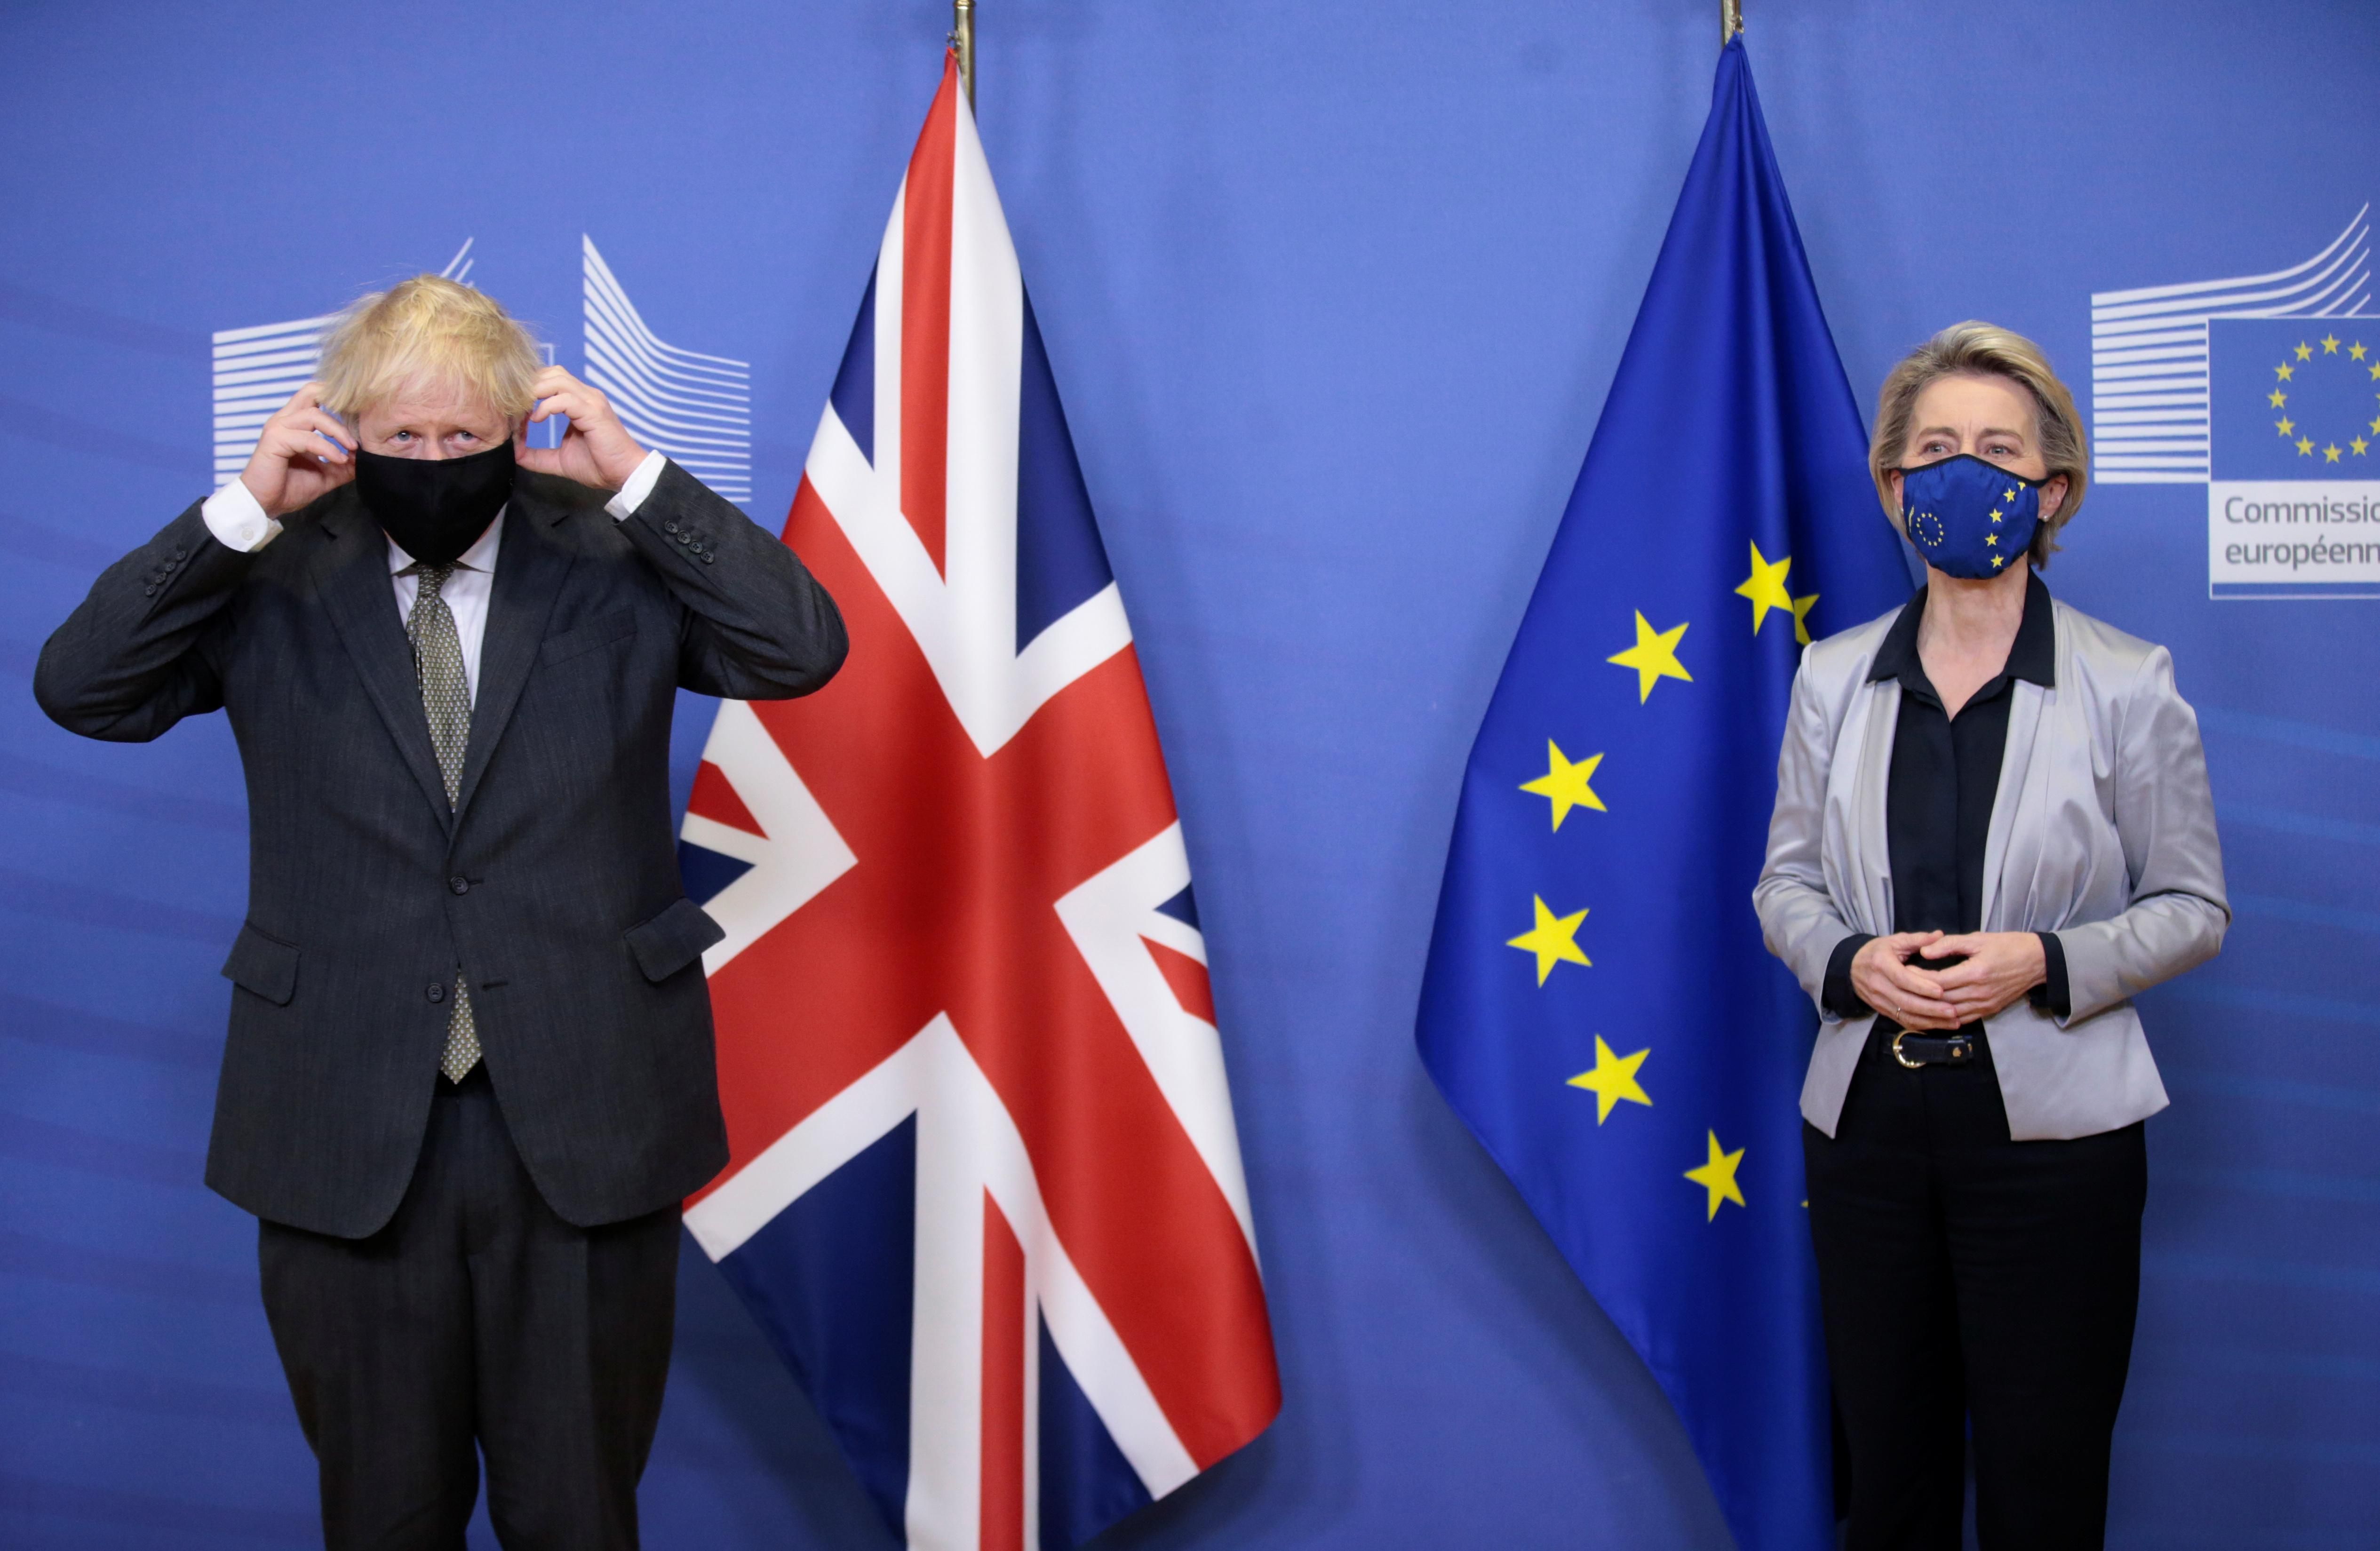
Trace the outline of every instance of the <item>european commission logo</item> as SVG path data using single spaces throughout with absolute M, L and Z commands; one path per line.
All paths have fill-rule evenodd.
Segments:
M 624 426 L 648 449 L 659 449 L 724 498 L 748 506 L 752 491 L 749 362 L 678 348 L 663 342 L 650 329 L 589 236 L 582 236 L 585 378 L 609 397 Z
M 2215 596 L 2380 597 L 2380 318 L 2348 316 L 2319 320 L 2218 320 L 2211 329 L 2211 374 L 2214 406 L 2209 496 L 2210 584 Z
M 2203 483 L 2207 490 L 2209 594 L 2217 598 L 2380 597 L 2380 317 L 2371 314 L 2371 238 L 2368 204 L 2328 246 L 2299 265 L 2265 274 L 2093 295 L 2094 475 L 2102 483 Z
M 646 447 L 660 450 L 728 500 L 748 506 L 752 492 L 749 362 L 670 345 L 650 329 L 590 239 L 582 233 L 583 377 L 608 396 L 626 429 Z M 213 468 L 218 484 L 244 469 L 266 419 L 316 372 L 323 337 L 336 315 L 327 315 L 221 331 L 213 333 Z M 467 285 L 473 266 L 472 240 L 467 240 L 440 273 Z M 530 430 L 533 444 L 554 445 L 563 427 L 555 420 Z M 543 346 L 550 364 L 556 354 L 551 344 Z

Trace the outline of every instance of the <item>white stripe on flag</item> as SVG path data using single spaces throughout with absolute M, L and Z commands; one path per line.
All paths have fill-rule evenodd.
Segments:
M 1017 261 L 969 114 L 956 112 L 953 187 L 946 514 L 946 600 L 958 642 L 972 647 L 936 667 L 949 698 L 1003 727 L 1022 725 L 1031 712 L 1012 703 L 1023 685 L 1015 670 L 1018 442 L 1023 288 Z
M 679 833 L 685 841 L 750 864 L 750 868 L 705 903 L 705 909 L 728 935 L 703 954 L 706 975 L 716 975 L 723 966 L 856 864 L 856 856 L 747 702 L 722 700 L 704 751 L 704 760 L 719 767 L 764 832 L 764 838 L 688 813 Z
M 1057 913 L 1230 1206 L 1254 1255 L 1257 1244 L 1218 1029 L 1185 1011 L 1141 939 L 1148 936 L 1205 963 L 1203 934 L 1153 908 L 1186 888 L 1192 880 L 1178 821 L 1058 901 Z
M 1163 1496 L 1197 1473 L 1197 1467 L 1050 1225 L 1021 1134 L 946 1015 L 939 1015 L 891 1056 L 795 1126 L 686 1214 L 686 1225 L 706 1254 L 715 1260 L 734 1252 L 798 1198 L 915 1113 L 918 1118 L 918 1205 L 913 1347 L 910 1538 L 913 1546 L 971 1546 L 979 1496 L 983 1196 L 989 1191 L 1026 1249 L 1027 1288 L 1068 1370 L 1152 1496 Z

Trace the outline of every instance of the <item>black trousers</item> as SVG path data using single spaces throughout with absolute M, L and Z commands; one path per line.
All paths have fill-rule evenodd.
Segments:
M 637 1545 L 636 1490 L 658 1422 L 672 1344 L 679 1218 L 674 1209 L 590 1230 L 566 1224 L 547 1206 L 519 1160 L 482 1065 L 459 1085 L 441 1082 L 417 1169 L 394 1219 L 370 1238 L 346 1241 L 265 1221 L 259 1241 L 264 1305 L 304 1432 L 318 1458 L 326 1545 L 333 1551 L 461 1551 L 479 1486 L 478 1454 L 486 1455 L 490 1517 L 506 1551 L 580 1551 Z
M 1961 1538 L 1966 1426 L 1973 1425 L 1979 1542 L 1986 1548 L 2058 1551 L 2103 1545 L 2111 1436 L 2126 1379 L 2137 1307 L 2146 1157 L 2142 1124 L 2071 1141 L 2011 1141 L 1987 1048 L 1973 1066 L 1905 1069 L 1889 1055 L 1889 1034 L 1876 1034 L 1864 1053 L 1834 1139 L 1804 1124 L 1805 1165 L 1830 1372 L 1850 1451 L 1849 1551 L 1957 1551 Z

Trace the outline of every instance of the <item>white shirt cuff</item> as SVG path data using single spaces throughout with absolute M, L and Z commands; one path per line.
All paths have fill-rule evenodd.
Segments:
M 218 541 L 236 551 L 254 553 L 282 533 L 284 525 L 268 515 L 240 479 L 235 477 L 201 504 L 202 520 Z
M 650 452 L 615 495 L 607 502 L 606 510 L 618 520 L 624 520 L 634 514 L 652 491 L 667 461 L 663 454 L 657 450 Z

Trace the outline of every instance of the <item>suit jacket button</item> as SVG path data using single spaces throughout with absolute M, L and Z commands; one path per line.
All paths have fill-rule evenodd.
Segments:
M 152 584 L 144 588 L 144 596 L 153 597 L 157 589 L 156 585 Z
M 458 895 L 468 894 L 470 886 L 468 880 L 461 875 L 455 875 L 447 881 L 452 893 Z
M 442 983 L 431 983 L 426 988 L 425 994 L 428 1000 L 433 1004 L 442 1002 L 446 999 L 447 988 Z
M 177 545 L 172 552 L 172 558 L 178 561 L 187 557 L 187 550 L 185 546 Z
M 663 524 L 663 530 L 667 533 L 674 535 L 678 532 L 678 524 L 672 518 Z

